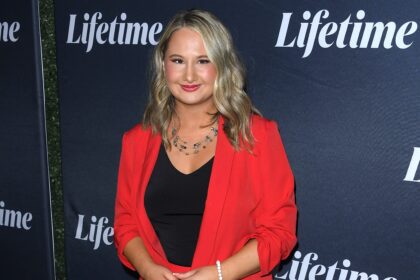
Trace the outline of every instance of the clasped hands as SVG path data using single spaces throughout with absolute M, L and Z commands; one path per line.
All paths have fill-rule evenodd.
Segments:
M 174 273 L 165 267 L 160 265 L 154 264 L 149 264 L 145 270 L 142 276 L 145 280 L 217 280 L 218 276 L 217 272 L 216 265 L 212 266 L 206 266 L 202 267 L 183 273 Z

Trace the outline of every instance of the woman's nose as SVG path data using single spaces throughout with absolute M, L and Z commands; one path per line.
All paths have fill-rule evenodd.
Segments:
M 185 80 L 190 83 L 194 82 L 196 74 L 194 66 L 192 63 L 187 63 L 185 71 Z

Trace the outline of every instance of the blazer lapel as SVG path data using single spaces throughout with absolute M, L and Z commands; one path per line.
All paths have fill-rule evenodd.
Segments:
M 219 226 L 226 195 L 228 190 L 231 168 L 235 151 L 223 130 L 224 121 L 222 117 L 219 117 L 218 134 L 215 155 L 210 179 L 206 203 L 200 230 L 200 233 L 193 260 L 192 267 L 197 267 L 207 265 L 212 261 L 211 259 L 215 245 L 215 241 Z
M 136 200 L 137 211 L 139 219 L 140 228 L 144 232 L 143 237 L 147 243 L 151 244 L 152 249 L 159 255 L 164 258 L 165 256 L 164 250 L 148 217 L 144 205 L 144 196 L 149 180 L 157 159 L 161 143 L 161 136 L 158 134 L 153 134 L 149 128 L 147 137 L 146 135 L 147 140 L 139 144 L 144 146 L 138 148 L 138 150 L 143 150 L 143 152 L 138 154 L 135 159 L 138 172 L 141 173 L 136 183 L 138 187 L 139 185 L 138 192 L 135 196 Z

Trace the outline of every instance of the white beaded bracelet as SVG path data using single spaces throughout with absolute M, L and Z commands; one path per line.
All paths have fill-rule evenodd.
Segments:
M 216 265 L 218 276 L 218 280 L 223 280 L 221 266 L 221 264 L 219 260 L 216 261 Z
M 223 280 L 222 271 L 222 267 L 219 260 L 217 260 L 216 263 L 217 273 L 217 277 L 218 275 L 219 280 Z

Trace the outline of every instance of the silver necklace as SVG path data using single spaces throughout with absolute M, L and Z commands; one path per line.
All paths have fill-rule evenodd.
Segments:
M 174 147 L 187 156 L 191 154 L 198 154 L 200 150 L 205 149 L 206 149 L 207 145 L 212 142 L 214 138 L 218 135 L 218 129 L 215 127 L 211 127 L 210 130 L 209 134 L 204 137 L 201 141 L 194 143 L 191 145 L 186 141 L 179 137 L 177 130 L 174 126 L 172 129 L 172 143 Z

